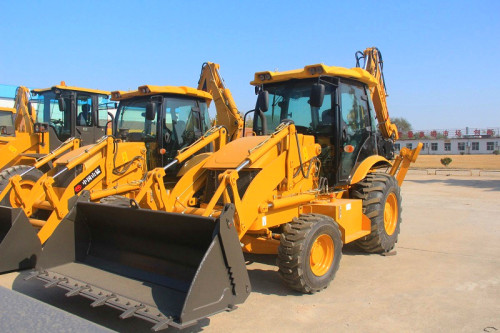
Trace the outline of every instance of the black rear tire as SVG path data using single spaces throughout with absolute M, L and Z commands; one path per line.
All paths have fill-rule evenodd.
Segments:
M 327 216 L 319 214 L 304 214 L 284 226 L 278 250 L 277 264 L 279 268 L 280 275 L 287 286 L 297 291 L 304 293 L 314 293 L 326 288 L 333 279 L 339 267 L 340 260 L 342 255 L 342 242 L 340 230 L 336 222 L 331 218 Z M 320 273 L 316 275 L 314 271 L 318 272 L 318 268 L 313 261 L 311 254 L 312 249 L 320 239 L 325 240 L 331 247 L 326 251 L 320 251 L 320 260 L 324 252 L 325 263 L 324 267 L 319 269 Z M 329 253 L 333 252 L 333 255 L 325 255 Z
M 371 221 L 371 233 L 355 242 L 355 244 L 365 252 L 374 253 L 381 253 L 388 252 L 393 249 L 398 239 L 398 235 L 400 231 L 401 217 L 402 210 L 400 188 L 395 178 L 387 173 L 376 172 L 368 175 L 360 182 L 352 186 L 350 194 L 352 198 L 361 199 L 363 203 L 363 212 Z M 386 210 L 391 208 L 395 209 L 393 213 L 387 213 Z M 388 214 L 392 223 L 388 222 Z M 391 215 L 397 214 L 397 217 Z
M 23 165 L 18 165 L 6 169 L 0 173 L 0 193 L 6 188 L 9 183 L 9 179 L 15 175 L 19 175 L 23 173 L 31 168 L 31 166 Z M 23 176 L 22 175 L 22 180 L 33 184 L 37 182 L 43 175 L 41 171 L 35 168 L 35 169 L 31 170 Z M 11 203 L 10 197 L 11 189 L 0 203 L 0 205 L 11 207 L 16 206 Z

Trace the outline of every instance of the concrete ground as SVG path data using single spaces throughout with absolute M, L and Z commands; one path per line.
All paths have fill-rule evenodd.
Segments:
M 302 332 L 307 331 L 354 332 L 500 332 L 500 176 L 424 175 L 410 172 L 402 188 L 403 202 L 403 222 L 395 256 L 366 255 L 350 248 L 345 249 L 336 278 L 327 289 L 314 295 L 301 295 L 286 288 L 281 282 L 272 256 L 249 256 L 248 268 L 253 290 L 246 302 L 233 312 L 218 314 L 185 331 L 226 332 Z M 136 319 L 119 320 L 117 311 L 103 307 L 93 309 L 89 307 L 90 301 L 79 297 L 66 298 L 63 291 L 58 288 L 44 289 L 39 281 L 23 281 L 24 272 L 0 275 L 0 285 L 44 301 L 54 306 L 113 330 L 128 332 L 149 331 L 151 325 Z M 72 331 L 69 321 L 67 327 L 56 331 Z

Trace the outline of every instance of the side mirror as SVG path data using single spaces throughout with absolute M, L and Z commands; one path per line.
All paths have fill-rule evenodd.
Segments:
M 268 111 L 269 99 L 269 95 L 268 91 L 263 90 L 259 92 L 257 103 L 257 107 L 260 111 L 264 112 Z
M 157 102 L 149 101 L 146 105 L 146 119 L 152 121 L 154 120 L 157 112 Z
M 318 83 L 314 83 L 311 90 L 310 101 L 310 105 L 314 107 L 321 107 L 323 103 L 325 92 L 325 85 Z
M 29 101 L 28 104 L 28 112 L 31 117 L 33 117 L 33 108 L 31 103 Z
M 63 97 L 59 96 L 58 99 L 59 110 L 61 111 L 65 111 L 66 110 L 66 106 L 65 101 Z

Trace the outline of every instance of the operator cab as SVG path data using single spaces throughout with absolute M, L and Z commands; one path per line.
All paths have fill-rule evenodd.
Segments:
M 50 133 L 49 138 L 50 151 L 56 148 L 63 142 L 72 137 L 80 138 L 82 146 L 95 143 L 100 138 L 106 134 L 106 129 L 108 121 L 109 102 L 108 97 L 110 92 L 73 87 L 69 87 L 63 84 L 46 89 L 36 89 L 32 90 L 31 104 L 35 107 L 37 116 L 37 123 L 42 123 L 47 124 L 47 129 Z
M 113 92 L 113 100 L 120 100 L 115 119 L 115 128 L 117 138 L 130 142 L 144 142 L 147 148 L 148 168 L 152 169 L 159 166 L 164 166 L 173 160 L 176 156 L 178 151 L 188 147 L 204 134 L 210 127 L 210 121 L 207 103 L 211 98 L 210 94 L 191 88 L 194 94 L 179 94 L 171 93 L 176 90 L 168 87 L 153 87 L 147 92 L 141 92 L 141 86 L 138 91 L 127 93 Z
M 290 79 L 274 83 L 264 83 L 258 86 L 259 94 L 266 94 L 269 102 L 267 109 L 263 114 L 267 126 L 263 126 L 262 118 L 257 111 L 254 116 L 254 130 L 257 134 L 271 134 L 280 123 L 285 120 L 293 120 L 298 133 L 309 135 L 313 135 L 322 148 L 319 158 L 321 162 L 321 176 L 326 178 L 330 186 L 344 185 L 349 184 L 354 171 L 360 162 L 366 158 L 378 153 L 377 144 L 378 129 L 368 86 L 361 82 L 347 78 L 332 76 L 322 75 L 318 77 Z

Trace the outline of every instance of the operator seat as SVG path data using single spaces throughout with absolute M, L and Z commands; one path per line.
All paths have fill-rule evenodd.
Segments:
M 81 111 L 77 118 L 77 126 L 88 126 L 88 122 L 90 113 L 90 106 L 89 104 L 86 104 L 82 105 L 82 113 Z
M 327 109 L 323 111 L 322 114 L 321 118 L 322 122 L 323 125 L 328 124 L 332 124 L 333 122 L 333 118 L 332 109 Z

